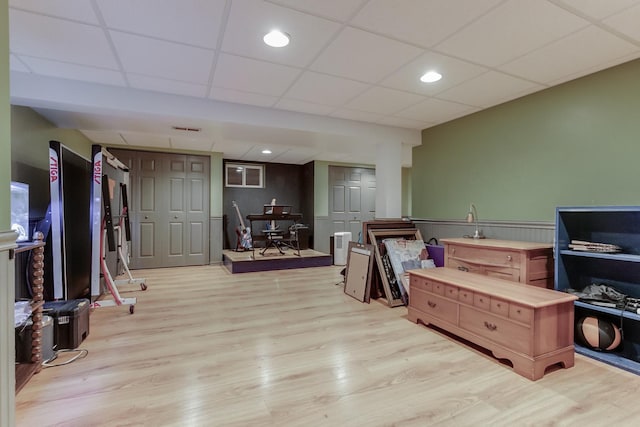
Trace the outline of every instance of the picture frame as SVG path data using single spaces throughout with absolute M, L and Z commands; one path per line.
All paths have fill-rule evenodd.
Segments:
M 369 230 L 369 238 L 374 247 L 375 256 L 376 260 L 377 272 L 381 280 L 386 301 L 389 307 L 393 307 L 406 305 L 406 298 L 402 289 L 402 283 L 398 283 L 397 275 L 395 274 L 385 247 L 383 240 L 389 238 L 403 238 L 409 240 L 423 240 L 420 231 L 416 228 L 408 228 L 406 229 L 385 229 Z
M 373 273 L 373 262 L 375 255 L 374 246 L 370 244 L 364 244 L 351 241 L 348 246 L 347 265 L 345 275 L 345 280 L 344 293 L 362 302 L 370 303 L 370 299 L 371 281 Z

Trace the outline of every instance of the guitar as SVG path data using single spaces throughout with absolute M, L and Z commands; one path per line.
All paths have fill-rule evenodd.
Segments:
M 270 224 L 270 229 L 275 230 L 277 227 L 276 223 L 273 219 Z M 271 202 L 271 206 L 275 206 L 276 204 L 276 200 L 274 197 Z M 273 210 L 271 210 L 271 213 L 273 213 Z
M 241 248 L 244 250 L 248 250 L 252 248 L 252 241 L 251 232 L 250 228 L 245 226 L 244 222 L 237 203 L 233 200 L 232 204 L 236 211 L 240 224 L 240 226 L 236 228 L 237 239 L 236 252 Z

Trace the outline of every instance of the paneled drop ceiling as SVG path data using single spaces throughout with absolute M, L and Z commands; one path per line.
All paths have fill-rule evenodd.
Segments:
M 204 0 L 10 0 L 11 103 L 31 107 L 60 127 L 78 129 L 97 144 L 223 152 L 225 158 L 302 164 L 312 160 L 343 161 L 376 164 L 376 144 L 402 142 L 405 166 L 411 164 L 411 147 L 420 144 L 420 130 L 640 57 L 640 0 Z M 261 37 L 274 27 L 291 34 L 290 46 L 278 49 L 265 46 Z M 432 68 L 444 76 L 438 83 L 424 84 L 418 78 Z M 200 132 L 177 131 L 173 126 L 199 128 Z M 260 154 L 267 147 L 273 154 Z

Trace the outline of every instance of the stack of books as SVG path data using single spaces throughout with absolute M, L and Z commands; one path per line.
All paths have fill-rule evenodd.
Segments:
M 593 242 L 577 240 L 572 240 L 569 246 L 570 249 L 578 251 L 594 252 L 609 253 L 615 253 L 622 252 L 622 248 L 618 245 L 602 243 Z

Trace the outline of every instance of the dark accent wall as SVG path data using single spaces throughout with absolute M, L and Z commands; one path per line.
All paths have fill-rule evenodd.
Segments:
M 314 205 L 315 201 L 314 199 L 315 195 L 314 178 L 315 171 L 314 162 L 310 162 L 302 166 L 302 178 L 301 195 L 303 218 L 303 223 L 309 227 L 309 247 L 313 249 L 314 223 L 314 218 L 315 214 Z
M 223 195 L 224 232 L 225 236 L 224 249 L 236 249 L 236 228 L 241 224 L 231 202 L 235 201 L 238 205 L 246 226 L 250 225 L 245 216 L 252 214 L 262 214 L 264 204 L 270 204 L 274 197 L 278 205 L 292 205 L 292 212 L 303 214 L 303 223 L 312 227 L 313 223 L 313 164 L 297 165 L 274 163 L 260 163 L 232 160 L 225 160 L 224 164 L 228 163 L 265 164 L 265 188 L 257 188 L 224 187 Z

